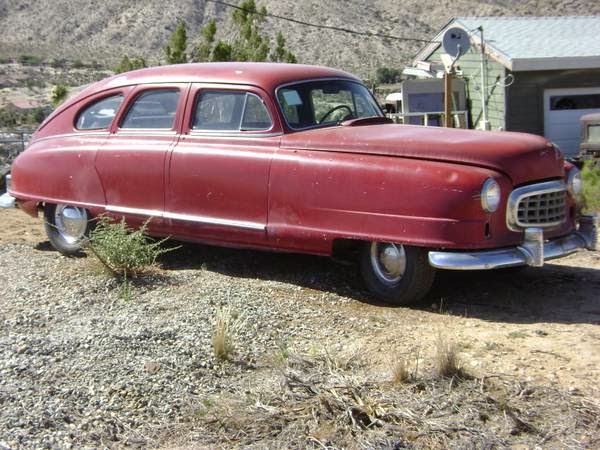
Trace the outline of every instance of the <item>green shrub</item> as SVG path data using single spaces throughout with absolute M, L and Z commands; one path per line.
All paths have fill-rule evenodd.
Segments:
M 581 174 L 583 185 L 582 190 L 583 210 L 589 212 L 594 212 L 592 211 L 600 212 L 600 163 L 595 164 L 591 161 L 587 161 L 583 168 Z
M 130 58 L 126 55 L 124 55 L 118 65 L 115 67 L 114 72 L 117 74 L 134 70 L 147 67 L 146 60 L 142 57 L 134 57 Z
M 41 57 L 33 55 L 25 54 L 18 56 L 18 62 L 23 65 L 40 65 L 43 61 Z
M 129 228 L 124 219 L 116 222 L 105 215 L 98 219 L 95 229 L 90 234 L 89 247 L 92 252 L 112 274 L 126 280 L 131 276 L 137 276 L 148 270 L 155 262 L 158 256 L 175 248 L 163 248 L 163 244 L 167 239 L 154 241 L 145 234 L 149 220 L 145 222 L 142 227 L 136 230 Z
M 67 99 L 69 93 L 69 89 L 67 86 L 60 84 L 53 86 L 50 92 L 50 96 L 49 97 L 51 102 L 54 107 L 57 107 Z

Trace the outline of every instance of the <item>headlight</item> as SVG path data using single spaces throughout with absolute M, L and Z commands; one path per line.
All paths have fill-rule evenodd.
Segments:
M 582 187 L 582 182 L 580 172 L 576 167 L 572 167 L 568 174 L 567 182 L 567 186 L 569 191 L 573 196 L 577 196 L 581 193 Z
M 500 203 L 501 199 L 501 192 L 499 184 L 493 179 L 489 178 L 484 182 L 483 187 L 481 193 L 481 200 L 482 208 L 487 212 L 492 212 L 496 211 Z

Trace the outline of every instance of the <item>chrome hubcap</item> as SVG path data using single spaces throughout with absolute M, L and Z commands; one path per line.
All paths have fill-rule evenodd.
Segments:
M 400 244 L 377 242 L 372 242 L 370 251 L 372 266 L 377 277 L 384 283 L 390 285 L 396 285 L 402 278 L 406 269 L 406 254 L 403 246 Z
M 81 240 L 84 237 L 88 222 L 88 218 L 87 211 L 83 208 L 66 205 L 57 205 L 55 211 L 54 223 L 59 234 L 68 244 L 74 244 Z

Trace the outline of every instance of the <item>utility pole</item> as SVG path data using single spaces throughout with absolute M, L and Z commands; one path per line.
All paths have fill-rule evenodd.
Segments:
M 446 53 L 441 53 L 441 58 L 444 65 L 444 126 L 448 128 L 453 128 L 454 124 L 453 109 L 453 76 L 456 74 L 455 65 L 458 59 L 470 49 L 470 39 L 467 33 L 464 29 L 458 27 L 454 27 L 447 30 L 444 34 L 442 40 L 442 46 Z
M 453 117 L 452 113 L 453 107 L 452 82 L 454 69 L 452 68 L 449 70 L 445 70 L 444 75 L 444 127 L 453 128 Z
M 484 36 L 483 31 L 483 27 L 479 25 L 478 29 L 480 33 L 480 46 L 481 50 L 480 55 L 481 89 L 482 111 L 482 118 L 480 126 L 481 130 L 489 130 L 489 125 L 487 111 L 487 66 L 486 62 Z

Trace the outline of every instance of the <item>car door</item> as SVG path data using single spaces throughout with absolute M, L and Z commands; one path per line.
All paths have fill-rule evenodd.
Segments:
M 238 243 L 242 245 L 265 242 L 268 205 L 268 182 L 271 160 L 279 145 L 281 126 L 270 98 L 262 91 L 251 86 L 211 85 L 193 85 L 189 95 L 188 106 L 183 126 L 183 133 L 171 155 L 169 169 L 166 211 L 165 218 L 169 220 L 174 234 L 188 236 L 199 240 Z
M 177 140 L 188 84 L 157 84 L 137 87 L 128 97 L 126 105 L 116 122 L 110 135 L 96 157 L 96 167 L 102 182 L 106 198 L 106 211 L 126 216 L 129 222 L 136 225 L 152 217 L 151 228 L 158 226 L 161 222 L 165 207 L 165 167 L 168 155 Z

